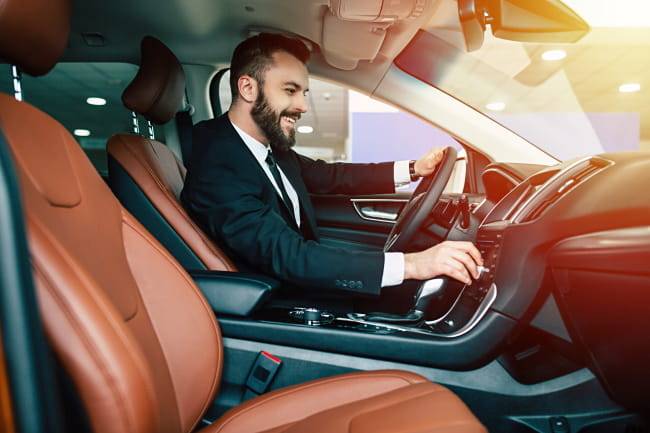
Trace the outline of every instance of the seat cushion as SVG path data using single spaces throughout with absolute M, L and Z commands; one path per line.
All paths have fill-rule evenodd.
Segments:
M 458 397 L 443 386 L 432 383 L 418 375 L 402 371 L 385 370 L 335 376 L 278 390 L 253 399 L 231 410 L 215 423 L 201 430 L 201 433 L 296 433 L 300 432 L 321 433 L 481 433 L 488 432 Z

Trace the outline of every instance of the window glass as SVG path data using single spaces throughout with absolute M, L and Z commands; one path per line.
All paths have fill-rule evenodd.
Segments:
M 303 155 L 328 161 L 363 162 L 377 162 L 416 159 L 433 147 L 451 146 L 456 148 L 462 157 L 464 151 L 457 141 L 440 129 L 406 112 L 357 92 L 327 81 L 310 78 L 310 89 L 308 95 L 309 109 L 297 123 L 298 127 L 295 150 Z M 227 110 L 231 102 L 229 82 L 229 71 L 220 81 L 220 100 L 223 111 Z M 462 175 L 464 181 L 464 169 Z
M 442 90 L 495 120 L 558 159 L 565 160 L 606 152 L 650 150 L 650 106 L 647 102 L 650 83 L 647 72 L 650 64 L 650 2 L 628 1 L 615 3 L 604 0 L 564 0 L 591 25 L 590 33 L 575 43 L 565 44 L 519 42 L 496 38 L 487 30 L 482 48 L 468 53 L 451 32 L 433 25 L 415 38 L 396 60 L 402 69 Z
M 135 130 L 132 114 L 122 103 L 120 95 L 136 74 L 138 67 L 132 64 L 118 63 L 60 63 L 54 69 L 44 76 L 35 78 L 24 74 L 21 79 L 23 100 L 46 112 L 60 122 L 77 140 L 101 175 L 107 176 L 106 142 L 114 133 L 131 133 Z M 0 70 L 0 91 L 13 94 L 13 88 L 10 65 L 3 64 Z M 149 136 L 147 121 L 138 115 L 139 134 L 145 136 Z M 162 127 L 154 126 L 154 135 L 157 140 L 164 140 Z

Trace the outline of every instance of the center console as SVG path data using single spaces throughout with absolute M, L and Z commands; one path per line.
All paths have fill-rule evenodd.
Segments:
M 484 259 L 484 265 L 481 269 L 480 276 L 470 285 L 463 285 L 449 278 L 435 278 L 422 284 L 413 301 L 414 308 L 403 315 L 376 313 L 337 313 L 308 305 L 273 307 L 262 310 L 254 317 L 258 320 L 285 323 L 301 326 L 354 330 L 367 333 L 424 335 L 445 338 L 455 338 L 465 334 L 475 327 L 488 311 L 497 296 L 498 289 L 494 281 L 494 277 L 498 263 L 502 236 L 501 231 L 491 228 L 479 231 L 477 245 Z M 440 309 L 438 305 L 445 305 L 445 309 Z

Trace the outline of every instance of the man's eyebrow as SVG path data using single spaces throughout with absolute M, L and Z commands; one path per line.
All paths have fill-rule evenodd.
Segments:
M 291 85 L 297 88 L 298 89 L 302 89 L 302 86 L 298 83 L 294 81 L 288 81 L 282 84 L 287 85 Z M 303 90 L 308 92 L 309 88 L 307 88 Z

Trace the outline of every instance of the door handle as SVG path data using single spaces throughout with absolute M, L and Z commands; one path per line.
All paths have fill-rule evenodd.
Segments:
M 355 210 L 360 217 L 365 220 L 394 224 L 398 218 L 400 211 L 408 201 L 407 199 L 376 199 L 359 198 L 355 199 L 351 199 L 351 201 Z
M 395 221 L 399 215 L 395 212 L 391 212 L 381 211 L 374 208 L 370 206 L 365 206 L 360 209 L 361 215 L 371 218 L 383 220 L 388 221 Z

